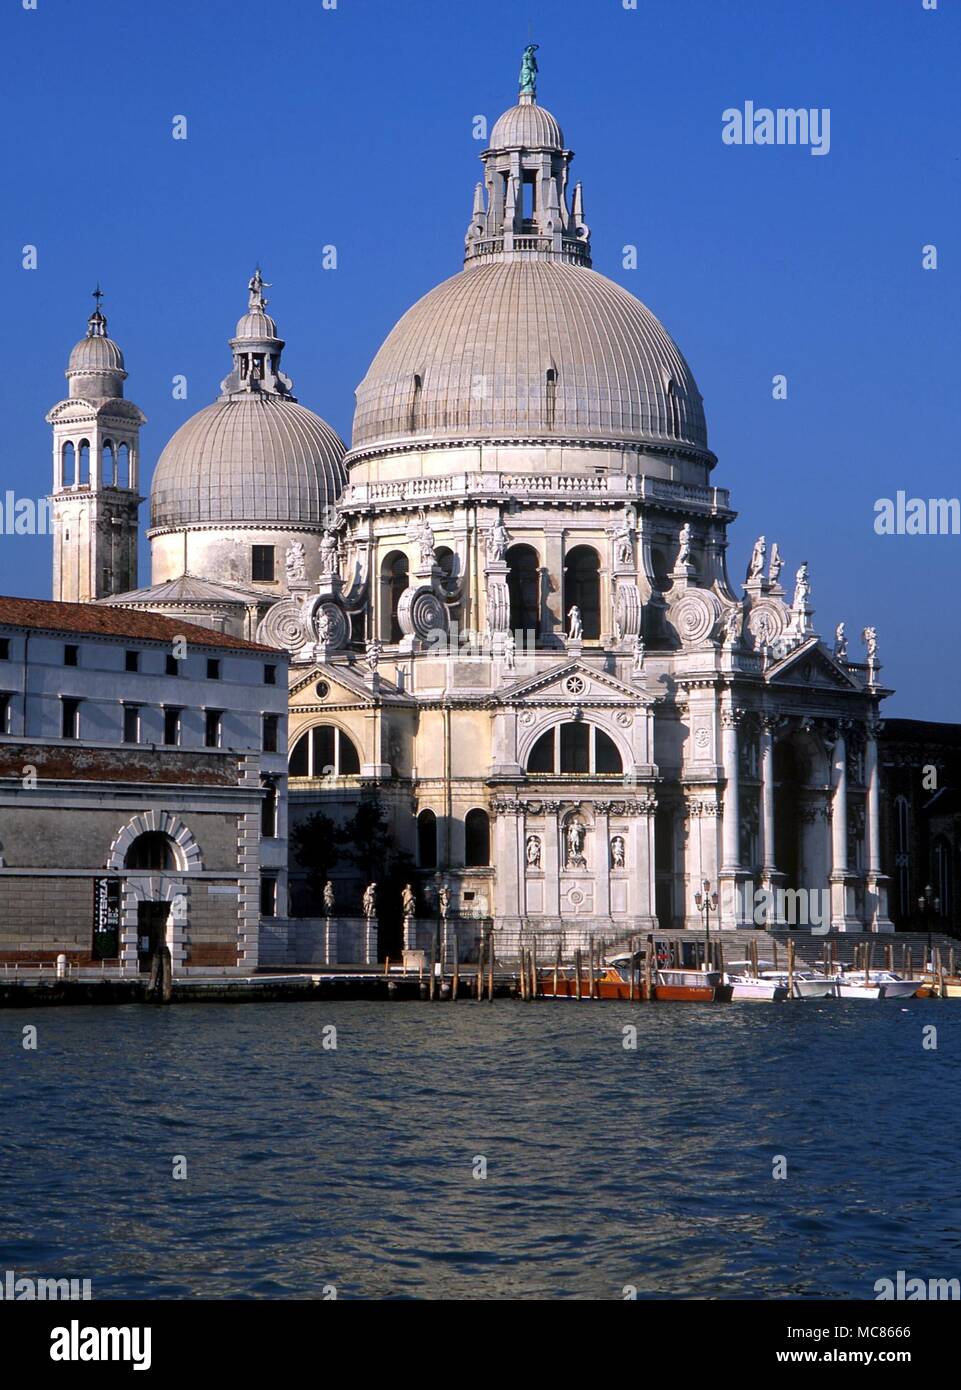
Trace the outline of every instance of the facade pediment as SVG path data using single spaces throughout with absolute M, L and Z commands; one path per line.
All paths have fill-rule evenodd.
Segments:
M 644 692 L 605 672 L 600 671 L 579 660 L 572 660 L 502 690 L 498 697 L 498 703 L 511 705 L 564 704 L 595 705 L 628 704 L 635 706 L 648 703 L 650 699 Z
M 812 637 L 809 641 L 788 655 L 767 671 L 766 678 L 768 683 L 776 685 L 802 685 L 807 688 L 850 691 L 861 693 L 861 687 L 842 666 L 825 651 L 817 637 Z
M 356 707 L 369 707 L 379 703 L 409 703 L 392 684 L 380 679 L 376 696 L 362 677 L 343 667 L 316 663 L 290 686 L 289 705 L 291 712 L 306 709 L 315 709 L 319 706 L 333 708 Z M 320 693 L 319 686 L 326 687 L 326 693 Z

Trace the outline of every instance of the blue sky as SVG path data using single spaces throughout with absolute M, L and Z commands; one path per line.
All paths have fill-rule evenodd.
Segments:
M 142 442 L 147 479 L 169 434 L 216 395 L 253 263 L 262 261 L 298 397 L 349 438 L 354 389 L 390 326 L 415 299 L 459 267 L 478 163 L 473 117 L 493 119 L 514 101 L 520 53 L 529 36 L 541 45 L 538 99 L 560 119 L 584 188 L 596 268 L 628 287 L 657 313 L 689 359 L 704 396 L 718 484 L 732 489 L 731 572 L 740 581 L 756 533 L 778 540 L 788 573 L 809 560 L 818 629 L 878 627 L 884 681 L 898 688 L 887 713 L 957 720 L 961 625 L 956 615 L 961 537 L 876 537 L 873 502 L 898 490 L 934 497 L 961 494 L 958 463 L 959 12 L 949 0 L 931 12 L 918 0 L 644 0 L 631 12 L 618 0 L 485 0 L 484 6 L 425 0 L 262 0 L 38 0 L 34 12 L 7 0 L 0 15 L 8 106 L 1 152 L 6 364 L 0 378 L 5 435 L 0 494 L 41 497 L 50 485 L 50 434 L 43 415 L 64 393 L 65 358 L 84 329 L 95 282 L 102 282 L 111 332 L 126 352 L 129 395 L 150 417 Z M 725 146 L 720 113 L 750 100 L 758 106 L 831 108 L 831 151 L 820 158 L 805 148 Z M 0 535 L 0 592 L 50 596 L 50 539 Z M 922 246 L 937 245 L 939 269 L 921 269 Z M 23 245 L 38 246 L 38 269 L 21 269 Z M 623 245 L 638 246 L 638 269 L 622 269 Z M 188 400 L 172 399 L 172 377 L 187 375 Z M 787 374 L 788 399 L 772 399 L 774 374 Z M 174 116 L 187 116 L 188 140 L 170 138 Z M 337 246 L 337 270 L 322 269 L 324 245 Z

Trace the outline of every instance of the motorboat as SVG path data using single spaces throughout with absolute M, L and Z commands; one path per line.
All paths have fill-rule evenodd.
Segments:
M 792 998 L 797 999 L 836 997 L 836 983 L 835 979 L 805 968 L 793 970 L 793 991 Z M 789 987 L 789 975 L 787 971 L 773 970 L 762 970 L 762 978 L 783 984 L 787 994 Z
M 836 994 L 843 999 L 877 999 L 910 998 L 916 994 L 920 985 L 919 981 L 904 978 L 891 971 L 881 970 L 868 972 L 851 970 L 838 973 L 834 978 Z
M 732 961 L 730 970 L 724 973 L 724 983 L 731 987 L 733 1000 L 756 1000 L 777 1002 L 787 998 L 788 992 L 786 981 L 769 978 L 767 973 L 755 973 L 752 961 Z
M 712 1002 L 729 1002 L 732 997 L 732 987 L 727 984 L 720 971 L 676 968 L 658 968 L 654 973 L 653 979 L 654 999 L 659 1001 Z

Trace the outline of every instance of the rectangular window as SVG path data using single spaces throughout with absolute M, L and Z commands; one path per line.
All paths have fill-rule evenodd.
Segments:
M 275 569 L 274 560 L 275 550 L 274 546 L 254 545 L 252 549 L 252 577 L 253 581 L 272 582 L 275 577 Z
M 277 790 L 274 782 L 266 781 L 262 783 L 264 791 L 264 798 L 261 804 L 261 833 L 264 838 L 274 838 L 277 833 Z
M 0 660 L 8 660 L 10 657 L 10 638 L 0 638 Z
M 260 902 L 262 917 L 274 917 L 276 913 L 277 881 L 275 877 L 270 875 L 264 875 L 261 879 Z
M 181 742 L 181 721 L 182 709 L 174 707 L 165 707 L 164 712 L 164 743 L 168 745 L 179 746 Z
M 180 673 L 180 664 L 177 658 L 171 654 L 167 654 L 165 660 L 165 673 L 170 676 L 178 676 Z
M 205 746 L 212 748 L 217 748 L 221 746 L 222 719 L 222 711 L 216 710 L 207 710 L 205 716 Z
M 140 655 L 139 651 L 129 649 L 125 651 L 125 670 L 128 672 L 138 672 L 140 668 Z
M 124 705 L 124 722 L 123 739 L 124 743 L 133 744 L 140 743 L 140 719 L 141 707 L 137 705 Z
M 271 685 L 276 685 L 277 668 L 275 664 L 265 664 L 264 669 L 264 683 Z
M 220 660 L 208 658 L 207 663 L 207 679 L 212 680 L 220 680 Z
M 5 733 L 9 732 L 11 695 L 8 693 L 0 693 L 0 733 Z
M 78 739 L 80 735 L 80 700 L 75 698 L 62 698 L 62 737 L 66 739 Z
M 72 644 L 65 644 L 64 648 L 63 665 L 75 667 L 79 665 L 79 649 L 78 645 Z
M 263 718 L 262 747 L 264 752 L 277 753 L 279 716 L 275 714 L 265 714 Z

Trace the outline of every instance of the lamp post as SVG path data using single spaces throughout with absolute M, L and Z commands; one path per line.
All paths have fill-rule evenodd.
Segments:
M 934 894 L 933 886 L 929 884 L 924 887 L 923 893 L 918 899 L 918 907 L 923 921 L 927 927 L 927 946 L 926 969 L 933 969 L 932 948 L 932 915 L 940 915 L 940 898 Z
M 718 909 L 718 895 L 716 891 L 712 891 L 712 886 L 709 880 L 705 879 L 702 883 L 702 891 L 696 891 L 694 895 L 695 906 L 704 918 L 705 928 L 705 952 L 704 969 L 708 970 L 708 962 L 710 935 L 710 913 Z

